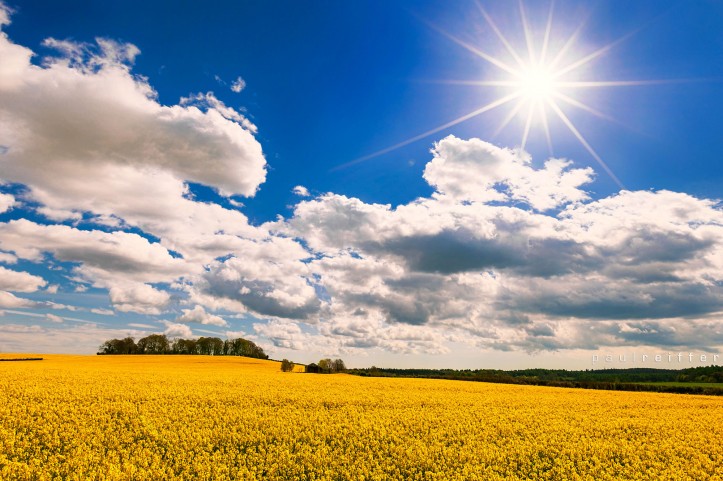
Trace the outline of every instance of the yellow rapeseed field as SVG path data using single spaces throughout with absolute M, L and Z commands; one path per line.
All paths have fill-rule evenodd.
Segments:
M 0 363 L 0 480 L 389 480 L 488 480 L 503 479 L 602 480 L 607 479 L 694 480 L 723 479 L 723 398 L 665 394 L 595 391 L 417 379 L 389 379 L 279 372 L 279 363 L 234 357 L 178 356 L 46 356 L 44 361 Z

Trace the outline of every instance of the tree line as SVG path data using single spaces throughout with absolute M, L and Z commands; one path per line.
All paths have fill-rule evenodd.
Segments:
M 241 356 L 262 359 L 268 359 L 268 355 L 264 352 L 262 348 L 251 341 L 241 338 L 225 340 L 215 337 L 201 337 L 197 339 L 188 339 L 178 338 L 171 341 L 164 334 L 152 334 L 136 341 L 131 336 L 123 339 L 111 339 L 106 341 L 99 347 L 98 354 L 103 355 L 130 354 L 172 354 Z
M 723 367 L 719 366 L 698 367 L 679 370 L 667 369 L 643 368 L 590 370 L 575 371 L 544 369 L 529 369 L 509 371 L 488 369 L 474 370 L 432 369 L 404 369 L 382 368 L 372 366 L 371 368 L 351 369 L 346 372 L 354 375 L 376 377 L 388 377 L 423 378 L 455 380 L 498 383 L 613 390 L 666 392 L 679 393 L 723 395 L 723 389 L 716 386 L 683 385 L 677 386 L 662 384 L 673 382 L 689 383 L 722 382 L 723 376 Z
M 304 372 L 309 373 L 317 373 L 326 374 L 346 372 L 347 369 L 343 360 L 341 359 L 337 359 L 333 360 L 329 358 L 326 358 L 321 360 L 317 363 L 311 363 L 305 366 Z M 292 372 L 294 368 L 295 364 L 287 359 L 283 359 L 281 362 L 281 370 L 284 372 Z
M 311 363 L 306 366 L 305 372 L 310 373 L 315 373 L 328 374 L 346 372 L 347 369 L 343 360 L 341 359 L 336 359 L 334 360 L 327 358 L 322 359 L 317 363 Z
M 685 369 L 681 371 L 677 378 L 677 382 L 688 382 L 711 383 L 723 383 L 723 366 L 711 365 L 713 366 L 705 366 Z
M 372 366 L 371 368 L 353 369 L 348 372 L 352 374 L 377 377 L 412 377 L 479 381 L 490 382 L 534 383 L 555 382 L 590 382 L 623 383 L 676 382 L 723 382 L 723 367 L 719 366 L 698 367 L 679 370 L 671 369 L 642 368 L 583 370 L 545 369 L 540 368 L 505 371 L 493 369 L 464 370 L 446 369 L 408 369 L 380 368 Z

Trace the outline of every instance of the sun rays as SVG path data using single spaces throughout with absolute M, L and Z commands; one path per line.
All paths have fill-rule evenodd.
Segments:
M 553 148 L 553 135 L 550 122 L 555 119 L 568 130 L 617 185 L 622 189 L 624 185 L 577 127 L 565 109 L 572 108 L 605 120 L 616 122 L 613 118 L 579 99 L 579 92 L 586 89 L 639 86 L 671 82 L 664 80 L 615 80 L 581 79 L 582 74 L 588 72 L 591 64 L 637 32 L 633 32 L 589 53 L 581 55 L 575 53 L 584 24 L 580 25 L 558 48 L 553 28 L 554 2 L 550 5 L 541 35 L 535 35 L 524 6 L 520 0 L 519 5 L 519 19 L 524 35 L 524 47 L 516 48 L 495 22 L 491 15 L 477 2 L 477 6 L 486 25 L 494 34 L 500 44 L 500 54 L 492 54 L 477 45 L 430 24 L 432 28 L 451 41 L 494 67 L 498 74 L 488 78 L 472 80 L 449 80 L 444 83 L 497 89 L 499 93 L 497 97 L 465 114 L 414 136 L 334 168 L 338 170 L 388 153 L 483 114 L 507 106 L 509 110 L 504 114 L 497 128 L 492 134 L 493 138 L 509 127 L 513 120 L 520 119 L 522 127 L 519 146 L 524 151 L 533 129 L 541 129 L 551 156 Z

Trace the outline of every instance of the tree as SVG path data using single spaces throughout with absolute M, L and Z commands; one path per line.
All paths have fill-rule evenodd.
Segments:
M 305 368 L 305 372 L 308 373 L 320 373 L 322 372 L 319 366 L 320 365 L 318 365 L 314 363 L 309 363 Z
M 337 359 L 333 361 L 333 367 L 332 371 L 337 373 L 344 372 L 346 371 L 346 367 L 344 361 L 341 359 Z
M 266 355 L 262 348 L 251 341 L 241 338 L 230 340 L 224 345 L 224 349 L 227 355 L 232 355 L 249 357 L 263 359 L 268 359 L 268 355 Z
M 222 355 L 224 351 L 224 343 L 221 339 L 213 337 L 201 337 L 196 341 L 198 354 L 213 355 Z
M 174 354 L 197 354 L 197 345 L 196 340 L 190 339 L 185 339 L 179 338 L 174 341 L 172 345 L 171 350 Z
M 346 367 L 344 361 L 340 359 L 333 360 L 329 358 L 324 358 L 319 361 L 318 364 L 312 363 L 306 366 L 305 372 L 310 373 L 338 373 L 346 371 Z
M 191 354 L 218 355 L 230 355 L 243 356 L 261 359 L 269 359 L 267 355 L 262 348 L 251 341 L 241 338 L 223 341 L 215 337 L 202 337 L 198 339 L 185 339 L 179 338 L 170 343 L 167 337 L 161 334 L 152 334 L 139 340 L 137 345 L 131 337 L 123 339 L 110 339 L 99 346 L 98 354 Z
M 281 371 L 286 372 L 292 372 L 294 368 L 294 364 L 293 362 L 288 360 L 289 359 L 283 359 L 281 362 Z
M 162 334 L 152 334 L 139 340 L 137 345 L 139 353 L 146 354 L 166 354 L 169 350 L 169 342 L 166 336 Z
M 132 337 L 128 337 L 123 339 L 112 339 L 105 342 L 99 347 L 98 354 L 135 354 L 137 351 L 136 343 Z
M 325 358 L 326 359 L 321 359 L 318 363 L 319 370 L 323 373 L 331 373 L 333 368 L 333 363 L 331 359 Z

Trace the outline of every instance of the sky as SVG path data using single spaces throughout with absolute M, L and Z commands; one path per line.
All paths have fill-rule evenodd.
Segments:
M 723 170 L 722 153 L 723 3 L 712 1 L 465 1 L 265 2 L 9 1 L 0 4 L 0 352 L 95 353 L 105 339 L 163 333 L 171 338 L 209 336 L 252 339 L 274 358 L 305 362 L 339 356 L 352 367 L 525 368 L 688 367 L 705 364 L 723 348 Z

